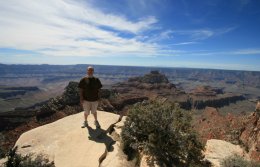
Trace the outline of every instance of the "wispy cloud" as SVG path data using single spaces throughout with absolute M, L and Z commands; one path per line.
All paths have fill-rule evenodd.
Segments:
M 259 54 L 260 56 L 260 49 L 245 49 L 241 50 L 233 51 L 232 54 L 243 55 L 252 55 Z
M 238 0 L 238 2 L 237 7 L 238 11 L 242 11 L 251 1 L 252 0 Z
M 150 43 L 159 42 L 164 40 L 168 40 L 173 38 L 173 31 L 171 30 L 167 30 L 160 32 L 161 33 L 150 35 L 149 37 L 143 38 L 147 40 L 146 41 Z
M 186 45 L 197 44 L 199 42 L 183 42 L 179 43 L 171 44 L 172 45 L 178 46 L 179 45 Z
M 78 1 L 73 1 L 57 0 L 53 1 L 27 0 L 21 1 L 15 0 L 1 2 L 0 11 L 0 47 L 5 48 L 11 48 L 23 50 L 30 50 L 38 53 L 55 56 L 99 56 L 115 54 L 127 54 L 131 53 L 136 55 L 141 54 L 157 54 L 159 47 L 154 44 L 140 41 L 134 38 L 127 38 L 120 36 L 120 33 L 129 33 L 135 36 L 143 32 L 152 28 L 151 26 L 157 22 L 156 18 L 152 16 L 147 16 L 136 21 L 132 21 L 123 16 L 112 14 L 103 13 L 103 12 L 86 3 L 81 3 Z
M 184 67 L 193 67 L 197 68 L 214 69 L 223 69 L 236 70 L 240 69 L 241 70 L 248 70 L 253 71 L 258 69 L 258 67 L 256 66 L 249 65 L 241 63 L 240 64 L 238 63 L 218 63 L 212 62 L 214 63 L 206 62 L 208 63 L 202 62 L 204 63 L 194 62 L 196 63 L 192 62 L 180 62 L 179 64 Z
M 182 55 L 195 56 L 232 56 L 241 55 L 239 56 L 246 55 L 260 55 L 260 49 L 258 48 L 254 49 L 248 49 L 232 50 L 222 50 L 217 51 L 207 50 L 197 50 L 191 51 L 179 50 L 178 53 L 182 53 Z
M 238 27 L 232 26 L 234 27 L 230 27 L 218 29 L 201 29 L 185 30 L 173 30 L 172 33 L 175 34 L 179 35 L 186 36 L 192 40 L 203 40 L 216 36 L 222 35 L 230 32 L 236 29 Z

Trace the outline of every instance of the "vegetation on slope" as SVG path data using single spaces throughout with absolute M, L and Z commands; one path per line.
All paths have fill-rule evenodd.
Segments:
M 123 147 L 124 151 L 128 154 L 135 153 L 139 152 L 150 156 L 149 163 L 157 163 L 160 165 L 169 167 L 176 166 L 180 167 L 183 166 L 202 166 L 203 157 L 202 152 L 204 147 L 199 141 L 195 132 L 192 128 L 190 123 L 191 121 L 191 117 L 189 113 L 182 110 L 174 105 L 170 104 L 162 104 L 158 102 L 150 102 L 148 103 L 140 103 L 136 105 L 130 110 L 124 126 L 122 132 Z

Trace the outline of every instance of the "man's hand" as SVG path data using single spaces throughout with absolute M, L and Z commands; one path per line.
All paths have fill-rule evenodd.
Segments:
M 98 100 L 102 99 L 101 98 L 101 91 L 102 90 L 98 89 Z
M 80 104 L 81 108 L 83 108 L 83 104 L 84 100 L 82 99 L 80 99 Z

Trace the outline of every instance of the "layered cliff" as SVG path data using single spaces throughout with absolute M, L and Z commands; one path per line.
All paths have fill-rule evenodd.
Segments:
M 119 98 L 115 98 L 115 101 L 118 101 L 118 99 L 126 99 L 129 97 L 133 98 L 134 97 L 145 97 L 148 99 L 164 99 L 175 103 L 179 103 L 182 108 L 187 109 L 203 109 L 208 106 L 213 107 L 222 107 L 238 101 L 245 100 L 244 96 L 240 94 L 235 94 L 230 92 L 226 92 L 221 88 L 215 88 L 208 86 L 199 86 L 194 89 L 190 92 L 186 92 L 172 83 L 170 83 L 168 79 L 165 75 L 160 73 L 157 71 L 151 71 L 151 73 L 145 75 L 140 77 L 131 78 L 127 81 L 123 82 L 113 85 L 113 89 L 117 94 Z

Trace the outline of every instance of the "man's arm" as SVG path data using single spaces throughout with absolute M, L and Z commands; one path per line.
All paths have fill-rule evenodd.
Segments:
M 83 107 L 83 103 L 84 99 L 83 96 L 83 90 L 84 89 L 80 88 L 79 89 L 80 103 L 81 107 Z
M 102 85 L 100 80 L 97 78 L 98 83 L 97 81 L 98 87 L 98 89 L 101 89 L 103 85 Z
M 98 83 L 97 81 L 98 87 L 98 98 L 101 99 L 101 90 L 102 86 L 101 82 L 97 77 L 97 79 Z

